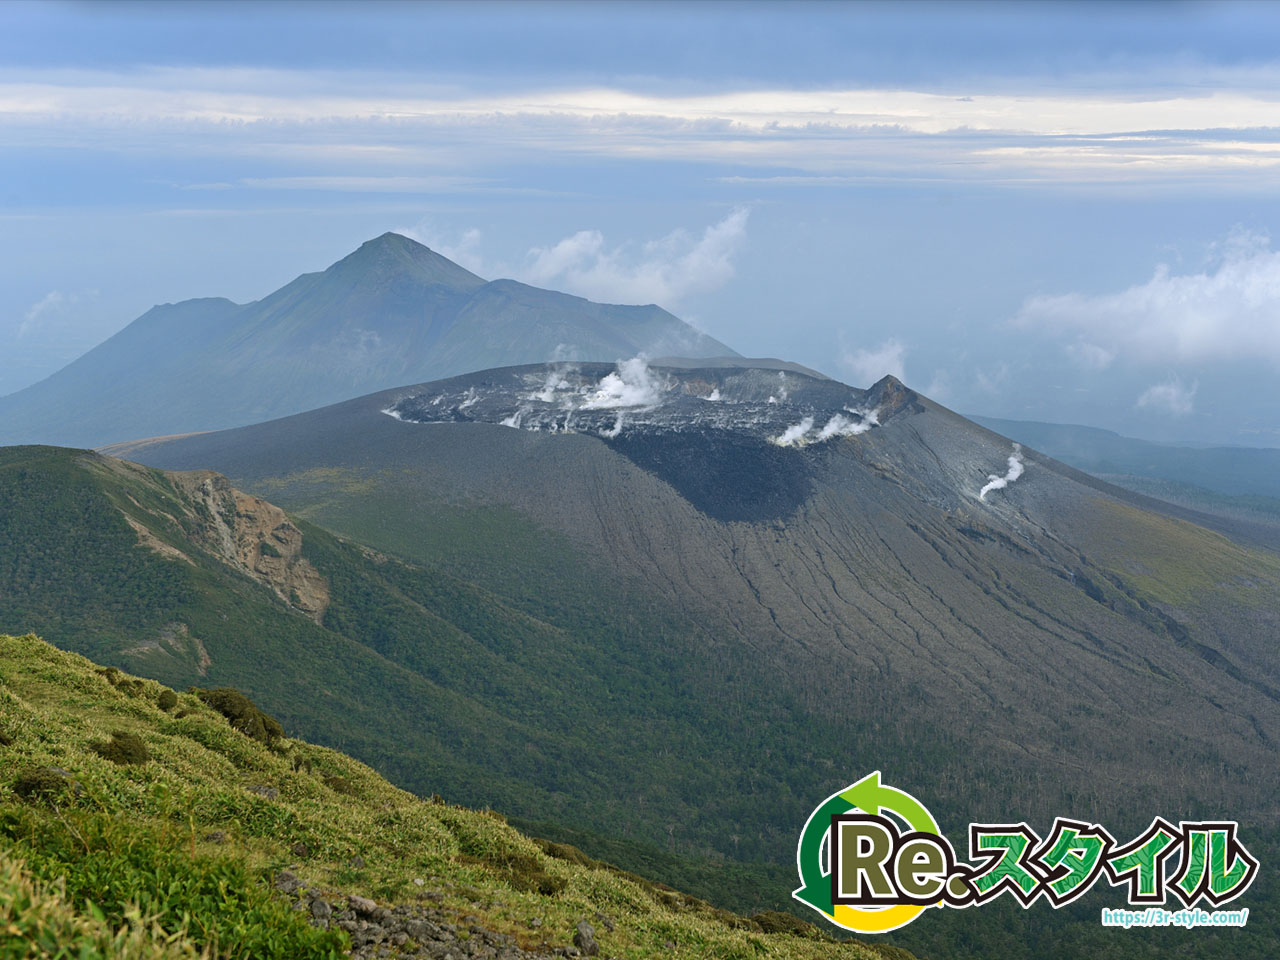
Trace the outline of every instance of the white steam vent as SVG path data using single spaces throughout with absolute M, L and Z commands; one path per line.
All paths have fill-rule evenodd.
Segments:
M 780 446 L 802 446 L 809 443 L 820 443 L 836 437 L 844 437 L 860 435 L 879 425 L 878 410 L 865 410 L 846 407 L 846 412 L 855 416 L 856 420 L 839 413 L 832 415 L 821 429 L 815 429 L 814 417 L 806 417 L 798 423 L 789 427 L 780 435 L 771 441 Z
M 800 448 L 860 435 L 880 425 L 881 410 L 864 407 L 865 394 L 833 381 L 756 367 L 720 368 L 651 367 L 645 357 L 639 356 L 610 365 L 595 363 L 557 363 L 527 371 L 492 371 L 440 382 L 422 394 L 400 398 L 382 412 L 405 423 L 488 423 L 524 431 L 552 434 L 579 433 L 622 442 L 657 433 L 729 432 L 785 447 Z
M 1025 469 L 1020 446 L 1016 441 L 1013 445 L 1013 451 L 1007 460 L 1007 472 L 1002 476 L 993 474 L 989 475 L 988 483 L 980 489 L 979 500 L 985 501 L 987 494 L 992 491 L 1002 489 L 1018 479 L 1023 473 Z

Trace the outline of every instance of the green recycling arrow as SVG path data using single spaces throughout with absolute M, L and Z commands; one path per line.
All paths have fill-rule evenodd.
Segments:
M 885 810 L 898 815 L 916 831 L 939 834 L 937 823 L 926 808 L 913 797 L 899 789 L 881 784 L 881 772 L 877 770 L 853 784 L 827 798 L 811 815 L 805 825 L 797 851 L 797 863 L 802 886 L 792 893 L 795 898 L 830 916 L 834 911 L 830 874 L 822 871 L 821 848 L 831 824 L 831 817 L 856 809 L 873 815 Z

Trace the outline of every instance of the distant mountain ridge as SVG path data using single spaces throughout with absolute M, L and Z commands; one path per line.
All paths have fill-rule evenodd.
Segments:
M 974 416 L 976 422 L 1044 452 L 1080 470 L 1140 494 L 1226 520 L 1250 522 L 1256 531 L 1270 528 L 1269 545 L 1275 545 L 1276 531 L 1280 531 L 1280 449 L 1260 447 L 1181 445 L 1128 438 L 1108 430 L 1080 425 L 1008 420 Z
M 217 297 L 156 306 L 123 330 L 45 380 L 0 399 L 0 443 L 45 443 L 92 446 L 149 436 L 228 428 L 276 418 L 392 387 L 499 366 L 559 359 L 611 361 L 640 354 L 700 357 L 738 356 L 731 348 L 699 332 L 660 307 L 607 305 L 509 280 L 486 281 L 408 237 L 387 232 L 321 272 L 302 275 L 263 299 L 242 305 Z
M 1135 476 L 1190 484 L 1231 496 L 1252 496 L 1280 497 L 1280 449 L 1261 447 L 1182 445 L 1126 437 L 1112 431 L 1083 425 L 1011 420 L 980 416 L 970 416 L 975 422 L 1034 447 L 1078 468 L 1094 474 Z

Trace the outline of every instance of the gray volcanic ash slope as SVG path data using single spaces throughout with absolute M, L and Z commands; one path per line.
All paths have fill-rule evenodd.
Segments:
M 366 544 L 475 578 L 497 593 L 547 609 L 570 602 L 561 572 L 570 553 L 586 584 L 608 582 L 693 622 L 741 659 L 708 696 L 732 696 L 733 677 L 760 677 L 789 704 L 796 739 L 811 720 L 844 725 L 853 755 L 834 758 L 829 785 L 839 787 L 849 769 L 898 768 L 893 779 L 970 817 L 1147 816 L 1156 799 L 1166 815 L 1239 815 L 1272 803 L 1261 783 L 1278 767 L 1280 666 L 1274 656 L 1280 559 L 1168 515 L 957 416 L 887 377 L 867 392 L 793 371 L 752 369 L 745 366 L 554 365 L 496 370 L 378 394 L 272 423 L 115 451 L 160 467 L 218 469 L 248 488 Z M 1209 774 L 1226 766 L 1242 773 L 1225 784 Z
M 0 442 L 93 446 L 144 436 L 201 431 L 263 421 L 402 384 L 513 363 L 539 362 L 555 357 L 609 360 L 640 353 L 717 357 L 737 356 L 732 350 L 656 306 L 625 306 L 602 304 L 508 280 L 488 282 L 406 237 L 389 233 L 368 242 L 323 272 L 306 274 L 259 301 L 241 305 L 225 299 L 202 299 L 158 306 L 53 376 L 0 400 Z
M 779 518 L 795 511 L 813 489 L 805 461 L 785 451 L 866 432 L 878 424 L 879 408 L 865 406 L 868 396 L 834 381 L 764 369 L 653 370 L 639 357 L 616 366 L 575 364 L 489 374 L 481 384 L 467 378 L 441 383 L 439 389 L 402 396 L 382 411 L 407 424 L 486 422 L 526 431 L 597 436 L 637 465 L 662 478 L 703 513 L 723 521 L 757 521 Z

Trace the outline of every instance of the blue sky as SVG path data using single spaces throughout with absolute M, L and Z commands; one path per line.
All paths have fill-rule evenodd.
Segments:
M 1101 425 L 1139 436 L 1280 446 L 1280 85 L 1280 6 L 1263 4 L 787 4 L 34 4 L 0 3 L 0 293 L 0 394 L 49 374 L 157 303 L 213 294 L 249 301 L 391 229 L 409 233 L 487 277 L 508 276 L 613 302 L 658 302 L 747 354 L 792 358 L 861 386 L 889 371 L 961 412 Z

